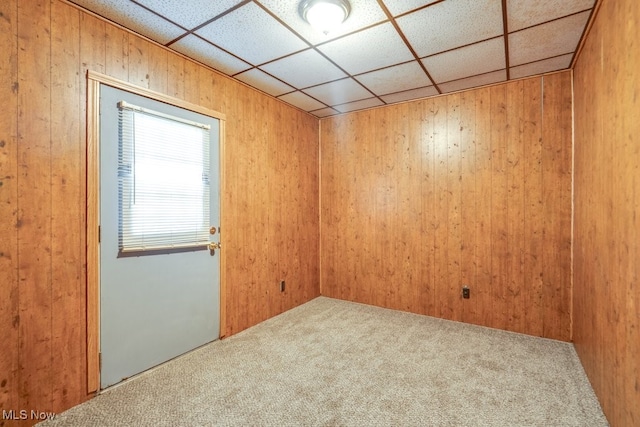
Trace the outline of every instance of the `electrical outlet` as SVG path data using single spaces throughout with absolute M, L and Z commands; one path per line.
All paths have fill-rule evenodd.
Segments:
M 280 292 L 284 292 L 285 290 L 285 282 L 286 281 L 282 280 L 280 282 Z
M 469 299 L 470 297 L 470 290 L 467 286 L 463 286 L 462 291 L 462 295 L 464 299 Z

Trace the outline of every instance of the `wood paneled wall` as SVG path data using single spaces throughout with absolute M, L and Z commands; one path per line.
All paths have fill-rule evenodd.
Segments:
M 635 0 L 604 0 L 574 69 L 575 103 L 575 197 L 574 266 L 574 342 L 580 358 L 611 426 L 640 426 L 640 133 L 640 3 Z
M 84 12 L 61 0 L 0 1 L 0 97 L 4 105 L 0 117 L 0 344 L 0 409 L 62 411 L 86 399 L 87 370 L 86 359 L 86 70 L 93 70 L 224 113 L 227 117 L 224 153 L 222 240 L 226 258 L 226 334 L 233 334 L 319 295 L 318 246 L 318 123 L 317 119 Z M 279 282 L 286 279 L 286 292 L 279 293 Z
M 326 296 L 562 340 L 571 340 L 571 206 L 572 116 L 571 72 L 564 72 L 486 88 L 334 117 L 321 120 L 321 293 Z M 471 299 L 462 299 L 461 286 L 470 286 Z

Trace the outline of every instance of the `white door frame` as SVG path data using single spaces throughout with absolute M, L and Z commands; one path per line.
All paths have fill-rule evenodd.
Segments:
M 219 131 L 220 153 L 219 167 L 220 189 L 220 220 L 222 224 L 223 214 L 224 174 L 224 140 L 226 115 L 173 97 L 141 87 L 89 70 L 87 74 L 87 207 L 86 230 L 87 284 L 87 394 L 97 393 L 100 388 L 100 333 L 100 248 L 99 244 L 100 202 L 100 84 L 106 85 L 218 119 L 220 124 Z M 220 339 L 226 335 L 226 320 L 225 251 L 220 250 Z

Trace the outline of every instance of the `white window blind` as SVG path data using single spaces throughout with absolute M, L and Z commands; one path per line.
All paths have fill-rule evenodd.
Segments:
M 209 239 L 210 185 L 209 126 L 132 105 L 122 101 L 118 103 L 120 128 L 119 167 L 118 171 L 120 211 L 119 237 L 120 251 L 125 252 L 178 248 L 206 245 Z

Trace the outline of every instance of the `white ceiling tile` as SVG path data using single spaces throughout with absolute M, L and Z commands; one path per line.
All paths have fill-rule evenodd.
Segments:
M 306 48 L 309 46 L 296 36 L 255 3 L 251 2 L 241 7 L 200 29 L 196 33 L 246 61 L 255 65 L 269 61 Z
M 188 29 L 192 29 L 201 24 L 215 17 L 234 6 L 242 2 L 242 0 L 218 0 L 214 2 L 210 0 L 181 0 L 179 3 L 174 0 L 135 0 L 139 3 L 145 6 L 159 14 Z
M 408 100 L 428 97 L 430 96 L 434 96 L 438 94 L 437 90 L 432 86 L 421 88 L 396 93 L 383 96 L 380 98 L 385 102 L 389 104 L 406 101 Z
M 270 63 L 262 66 L 261 69 L 297 88 L 303 88 L 346 77 L 346 74 L 313 49 L 304 51 Z
M 384 105 L 379 99 L 375 98 L 366 99 L 345 104 L 334 107 L 342 113 L 369 108 Z
M 419 56 L 422 57 L 494 37 L 503 35 L 502 8 L 500 0 L 446 0 L 397 19 L 398 24 Z
M 582 13 L 509 34 L 510 67 L 536 61 L 564 54 L 575 51 L 580 39 L 590 14 L 588 11 Z
M 194 35 L 190 35 L 181 39 L 176 43 L 172 45 L 173 49 L 186 55 L 226 74 L 232 75 L 252 67 L 250 65 L 216 47 Z
M 446 83 L 439 85 L 439 87 L 443 93 L 453 92 L 470 88 L 506 81 L 506 71 L 504 70 L 494 72 L 471 77 Z
M 376 1 L 366 0 L 350 0 L 351 10 L 350 14 L 343 24 L 337 29 L 326 35 L 321 32 L 314 29 L 305 21 L 301 17 L 298 11 L 300 1 L 284 0 L 261 0 L 261 3 L 296 32 L 312 44 L 317 44 L 356 31 L 360 29 L 386 20 L 386 16 Z
M 171 48 L 282 100 L 321 117 L 378 105 L 437 95 L 437 91 L 420 66 L 424 65 L 444 93 L 506 81 L 502 5 L 505 4 L 508 23 L 510 78 L 520 78 L 568 68 L 596 0 L 350 0 L 351 12 L 344 25 L 327 35 L 313 29 L 300 17 L 299 0 L 70 0 L 131 30 L 164 44 L 183 36 Z M 384 7 L 391 13 L 422 62 L 418 62 L 385 14 Z M 185 29 L 192 29 L 214 19 L 194 34 L 185 35 Z
M 318 110 L 311 111 L 311 115 L 312 114 L 320 118 L 338 114 L 340 112 L 330 107 L 329 108 L 325 108 Z
M 569 68 L 573 55 L 573 53 L 531 63 L 510 68 L 510 76 L 512 79 L 530 76 L 559 70 Z
M 428 86 L 432 84 L 420 65 L 415 61 L 359 75 L 355 78 L 377 95 L 403 91 L 419 87 Z
M 165 44 L 183 34 L 184 30 L 138 5 L 135 4 L 128 0 L 74 0 L 74 2 L 104 17 L 129 29 L 145 36 L 161 44 Z
M 534 1 L 528 0 L 507 0 L 508 30 L 511 32 L 535 25 L 589 9 L 593 7 L 595 0 L 538 0 Z
M 500 37 L 489 40 L 425 58 L 422 61 L 432 77 L 437 83 L 460 79 L 466 77 L 498 70 L 506 68 L 504 38 Z
M 346 103 L 362 99 L 371 97 L 371 93 L 365 89 L 359 84 L 351 78 L 336 81 L 313 87 L 305 90 L 308 94 L 330 106 Z
M 357 74 L 412 60 L 413 56 L 391 23 L 387 22 L 368 29 L 319 46 L 318 49 L 350 74 Z
M 252 69 L 234 76 L 239 80 L 244 82 L 273 96 L 277 96 L 285 93 L 294 91 L 294 88 L 278 80 L 258 69 Z
M 434 3 L 439 0 L 383 0 L 384 3 L 393 16 L 397 16 L 401 14 L 424 6 L 430 4 Z
M 301 92 L 297 91 L 279 97 L 278 99 L 283 100 L 283 101 L 302 109 L 306 111 L 311 111 L 320 109 L 326 106 L 316 100 Z

